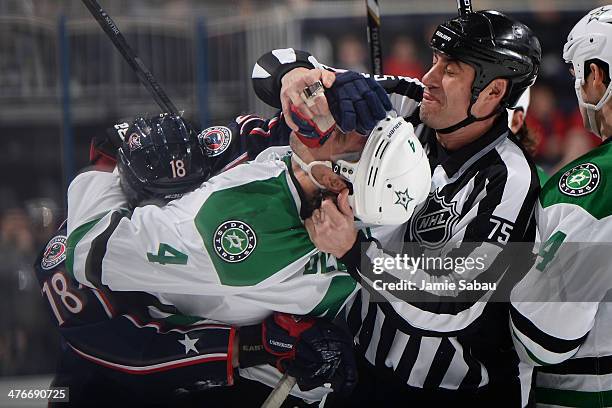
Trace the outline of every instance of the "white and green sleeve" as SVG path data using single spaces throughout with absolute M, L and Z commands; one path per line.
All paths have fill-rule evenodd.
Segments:
M 68 257 L 69 268 L 80 283 L 95 287 L 102 285 L 117 291 L 145 291 L 157 294 L 161 301 L 174 304 L 184 313 L 234 324 L 245 324 L 263 317 L 275 310 L 299 314 L 322 314 L 342 303 L 353 290 L 355 284 L 345 272 L 308 274 L 306 269 L 317 251 L 310 241 L 299 216 L 299 198 L 290 179 L 284 161 L 273 160 L 268 162 L 245 164 L 212 179 L 201 187 L 164 207 L 148 206 L 136 208 L 131 215 L 119 210 L 119 205 L 109 199 L 122 194 L 115 175 L 100 175 L 112 188 L 97 180 L 76 179 L 69 193 L 69 224 Z M 81 200 L 84 184 L 90 185 L 90 200 Z M 91 201 L 99 203 L 87 206 L 81 201 Z
M 538 256 L 531 270 L 512 291 L 511 323 L 513 339 L 521 357 L 526 361 L 535 365 L 559 364 L 573 357 L 584 343 L 594 325 L 600 304 L 607 291 L 612 288 L 612 272 L 609 261 L 612 238 L 612 208 L 606 195 L 609 191 L 610 150 L 609 145 L 597 149 L 563 169 L 548 181 L 542 191 L 537 209 L 538 227 L 542 242 Z

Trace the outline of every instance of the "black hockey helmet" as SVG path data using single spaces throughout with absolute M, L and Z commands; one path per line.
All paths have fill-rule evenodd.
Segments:
M 481 91 L 493 80 L 499 78 L 508 79 L 509 83 L 507 92 L 500 105 L 500 110 L 507 107 L 512 108 L 526 89 L 534 83 L 538 73 L 541 60 L 541 48 L 540 43 L 529 27 L 497 11 L 479 11 L 467 13 L 447 21 L 436 28 L 430 43 L 433 49 L 470 65 L 476 70 L 475 77 L 472 87 L 472 105 L 476 100 Z
M 134 120 L 126 132 L 121 146 L 118 151 L 118 158 L 117 165 L 119 172 L 121 185 L 131 205 L 136 206 L 145 201 L 160 201 L 165 202 L 177 198 L 201 185 L 210 175 L 210 166 L 208 157 L 204 155 L 197 138 L 196 134 L 189 124 L 179 117 L 164 114 L 148 119 L 140 117 Z

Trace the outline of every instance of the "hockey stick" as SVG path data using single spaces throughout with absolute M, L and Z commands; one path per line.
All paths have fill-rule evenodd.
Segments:
M 457 0 L 459 16 L 464 16 L 469 13 L 472 13 L 472 9 L 471 0 Z
M 179 112 L 155 78 L 139 57 L 135 53 L 129 45 L 117 26 L 111 18 L 102 8 L 96 0 L 82 0 L 82 3 L 87 7 L 89 11 L 136 74 L 141 82 L 149 91 L 158 105 L 162 110 L 175 116 L 180 116 Z
M 380 11 L 378 3 L 378 0 L 366 0 L 367 14 L 367 35 L 370 48 L 370 54 L 372 66 L 372 72 L 376 75 L 382 75 L 383 71 L 382 62 L 382 52 L 380 28 Z
M 270 394 L 266 399 L 260 408 L 279 408 L 283 403 L 296 383 L 296 379 L 286 373 L 285 373 L 279 381 L 276 386 Z

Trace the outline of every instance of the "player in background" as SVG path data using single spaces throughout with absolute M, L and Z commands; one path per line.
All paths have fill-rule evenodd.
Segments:
M 50 241 L 35 264 L 43 295 L 62 336 L 62 351 L 53 385 L 70 387 L 70 403 L 61 406 L 105 406 L 109 403 L 128 403 L 138 405 L 188 405 L 203 402 L 236 405 L 246 390 L 252 395 L 255 389 L 265 398 L 270 389 L 240 378 L 230 392 L 223 392 L 223 386 L 234 385 L 239 359 L 237 328 L 220 324 L 202 323 L 190 316 L 181 315 L 173 307 L 159 303 L 149 294 L 142 292 L 116 292 L 104 287 L 95 289 L 86 287 L 73 280 L 65 270 L 66 229 L 63 225 Z M 137 132 L 126 123 L 115 125 L 106 136 L 93 138 L 90 153 L 90 163 L 98 170 L 112 171 L 116 164 L 116 153 L 124 138 L 132 136 L 132 145 L 140 144 L 148 147 L 129 164 L 137 177 L 130 180 L 129 193 L 132 208 L 154 200 L 162 204 L 198 187 L 208 179 L 209 172 L 217 172 L 254 157 L 271 144 L 287 144 L 290 131 L 278 116 L 267 121 L 252 114 L 239 117 L 227 126 L 214 126 L 203 131 L 196 137 L 186 121 L 167 118 L 139 119 L 142 128 L 150 128 L 147 134 Z M 329 352 L 329 347 L 334 345 L 335 328 L 324 322 L 310 322 L 309 339 L 298 345 L 295 358 L 299 360 L 304 353 L 309 354 L 310 362 L 293 363 L 294 374 L 308 377 L 313 386 L 330 380 L 333 370 L 321 368 L 330 361 L 316 360 L 317 348 Z M 305 325 L 279 315 L 266 321 L 268 339 L 289 343 L 297 340 L 288 334 L 287 329 L 296 330 Z M 275 361 L 280 358 L 260 351 L 258 359 Z M 172 178 L 172 172 L 189 171 L 191 177 Z M 243 329 L 255 336 L 262 329 L 261 325 Z M 169 154 L 174 161 L 175 167 L 170 168 L 161 164 L 169 159 Z M 290 397 L 287 402 L 299 405 L 301 400 Z M 243 366 L 247 365 L 247 353 L 243 353 Z M 314 378 L 317 370 L 326 378 Z
M 432 166 L 431 194 L 408 222 L 388 239 L 372 230 L 372 236 L 356 231 L 350 222 L 353 213 L 328 202 L 307 223 L 310 235 L 319 249 L 339 257 L 365 289 L 347 307 L 347 321 L 356 341 L 360 360 L 360 381 L 351 403 L 355 406 L 382 405 L 400 399 L 416 405 L 519 406 L 526 404 L 530 386 L 531 369 L 521 371 L 508 328 L 508 303 L 488 302 L 494 295 L 506 301 L 509 289 L 529 266 L 515 264 L 530 257 L 516 256 L 514 242 L 533 242 L 535 235 L 534 205 L 539 191 L 539 182 L 535 168 L 517 140 L 509 135 L 506 107 L 513 107 L 524 90 L 533 84 L 539 69 L 541 54 L 539 42 L 528 27 L 496 11 L 479 11 L 445 21 L 432 35 L 433 65 L 422 81 L 384 75 L 375 77 L 387 91 L 395 109 L 415 123 L 423 122 L 417 129 Z M 254 88 L 264 101 L 289 111 L 291 102 L 305 116 L 316 114 L 295 95 L 301 87 L 321 78 L 327 87 L 339 80 L 305 52 L 286 49 L 273 51 L 261 57 L 253 70 Z M 397 255 L 449 258 L 488 256 L 485 266 L 467 275 L 460 269 L 417 268 L 409 273 L 394 260 Z M 422 284 L 462 281 L 497 282 L 500 290 L 446 290 L 424 289 Z M 382 279 L 394 284 L 410 279 L 420 290 L 376 290 L 374 281 Z M 348 96 L 331 92 L 328 100 L 331 107 L 347 103 Z
M 508 126 L 513 134 L 514 134 L 524 147 L 527 152 L 533 157 L 537 141 L 534 139 L 534 135 L 527 126 L 525 121 L 530 101 L 530 87 L 521 96 L 513 109 L 508 109 Z M 545 184 L 549 177 L 548 175 L 540 166 L 536 165 L 536 168 L 541 187 Z
M 602 138 L 602 145 L 563 167 L 543 187 L 537 207 L 538 230 L 543 242 L 534 267 L 512 291 L 511 322 L 514 342 L 524 361 L 537 366 L 535 397 L 537 406 L 574 407 L 612 407 L 612 305 L 609 294 L 612 287 L 612 267 L 610 261 L 612 237 L 612 203 L 609 195 L 612 190 L 612 111 L 610 73 L 609 69 L 612 62 L 612 5 L 595 8 L 581 19 L 569 33 L 563 55 L 575 80 L 575 89 L 585 127 Z

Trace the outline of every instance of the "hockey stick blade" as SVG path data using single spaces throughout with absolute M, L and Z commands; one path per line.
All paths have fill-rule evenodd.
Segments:
M 148 68 L 144 64 L 129 45 L 117 26 L 108 14 L 102 8 L 96 0 L 81 0 L 120 53 L 132 69 L 136 74 L 140 81 L 149 91 L 152 95 L 155 101 L 163 111 L 171 114 L 174 116 L 180 116 L 178 109 L 174 105 Z
M 279 381 L 276 386 L 271 392 L 262 405 L 261 408 L 280 408 L 283 403 L 296 383 L 296 379 L 286 373 L 285 373 Z

